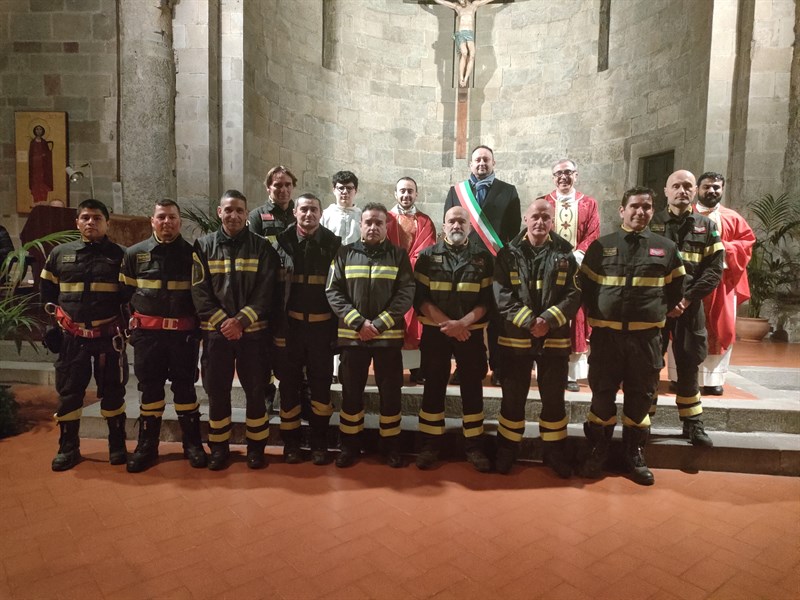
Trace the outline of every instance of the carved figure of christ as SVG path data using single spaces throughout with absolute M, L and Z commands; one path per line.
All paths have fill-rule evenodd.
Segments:
M 475 16 L 478 8 L 489 3 L 494 0 L 458 0 L 454 2 L 447 0 L 433 0 L 438 4 L 454 10 L 457 16 L 456 31 L 453 37 L 456 43 L 460 57 L 459 62 L 459 87 L 466 87 L 474 68 L 475 54 Z

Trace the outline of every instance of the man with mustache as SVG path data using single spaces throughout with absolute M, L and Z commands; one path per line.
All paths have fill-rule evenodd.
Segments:
M 483 332 L 487 324 L 487 315 L 493 304 L 492 289 L 493 258 L 485 249 L 469 241 L 470 226 L 468 213 L 462 207 L 453 207 L 446 212 L 443 226 L 444 239 L 422 251 L 417 261 L 415 272 L 416 286 L 415 303 L 423 328 L 421 347 L 425 384 L 419 416 L 419 429 L 423 438 L 422 449 L 415 462 L 419 469 L 430 469 L 438 461 L 445 428 L 445 395 L 453 355 L 460 370 L 460 387 L 463 410 L 463 434 L 467 460 L 480 472 L 489 472 L 491 465 L 483 450 L 483 404 L 482 381 L 487 369 Z
M 639 485 L 653 485 L 654 478 L 645 461 L 643 450 L 650 432 L 649 410 L 663 364 L 661 329 L 665 326 L 667 313 L 681 301 L 685 271 L 676 243 L 651 232 L 647 227 L 653 215 L 654 191 L 645 187 L 635 187 L 624 192 L 619 210 L 623 225 L 617 231 L 601 237 L 590 245 L 580 269 L 579 282 L 589 323 L 592 327 L 591 350 L 589 358 L 589 381 L 592 392 L 592 403 L 583 428 L 589 443 L 589 454 L 580 472 L 586 478 L 599 478 L 608 455 L 610 443 L 617 420 L 615 399 L 621 386 L 624 392 L 623 413 L 623 460 L 632 480 Z
M 708 335 L 708 355 L 699 368 L 699 381 L 703 394 L 719 396 L 724 393 L 724 385 L 735 337 L 735 322 L 737 306 L 749 299 L 750 294 L 746 268 L 751 258 L 755 235 L 745 219 L 737 212 L 720 204 L 724 194 L 725 179 L 723 175 L 713 172 L 705 172 L 698 178 L 698 194 L 695 211 L 709 218 L 717 225 L 725 252 L 724 267 L 721 284 L 710 294 L 704 298 L 704 305 Z
M 578 178 L 577 164 L 572 159 L 561 159 L 552 166 L 552 173 L 556 188 L 548 194 L 547 199 L 555 209 L 554 224 L 554 231 L 571 244 L 575 258 L 579 266 L 590 244 L 600 236 L 600 223 L 596 200 L 576 190 L 575 185 Z M 588 339 L 591 329 L 587 324 L 584 310 L 580 308 L 571 322 L 571 350 L 568 375 L 566 386 L 567 391 L 577 392 L 581 390 L 576 380 L 586 378 L 588 371 L 587 353 L 588 349 Z
M 503 396 L 497 436 L 498 446 L 495 469 L 505 475 L 512 469 L 525 428 L 525 406 L 530 386 L 533 363 L 537 365 L 537 381 L 542 403 L 539 425 L 544 462 L 563 478 L 570 477 L 572 470 L 566 447 L 568 417 L 565 410 L 564 395 L 570 345 L 569 324 L 580 304 L 580 293 L 575 280 L 578 266 L 569 243 L 553 231 L 554 208 L 543 198 L 539 198 L 530 205 L 523 217 L 527 228 L 501 250 L 497 257 L 494 285 L 497 309 L 503 319 L 501 332 L 498 339 L 499 353 L 508 372 L 502 380 Z

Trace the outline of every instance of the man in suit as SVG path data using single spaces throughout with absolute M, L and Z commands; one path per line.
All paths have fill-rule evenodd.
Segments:
M 471 173 L 469 179 L 451 187 L 445 200 L 444 213 L 454 206 L 461 206 L 469 213 L 472 230 L 469 237 L 471 243 L 485 247 L 493 256 L 497 256 L 498 251 L 518 234 L 521 228 L 521 213 L 519 197 L 515 186 L 497 179 L 495 175 L 495 161 L 493 151 L 489 146 L 479 145 L 472 151 L 469 165 Z M 495 363 L 498 330 L 496 314 L 492 314 L 487 332 L 489 351 L 489 364 L 492 371 L 492 385 L 499 385 L 499 374 Z

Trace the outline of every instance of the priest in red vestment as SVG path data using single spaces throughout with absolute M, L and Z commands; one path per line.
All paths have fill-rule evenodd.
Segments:
M 406 250 L 409 256 L 413 268 L 420 251 L 436 242 L 436 230 L 432 219 L 418 210 L 415 205 L 417 197 L 417 185 L 414 179 L 406 176 L 396 182 L 395 198 L 397 203 L 390 211 L 387 226 L 387 236 L 391 243 Z M 403 351 L 405 366 L 410 367 L 410 382 L 422 384 L 424 380 L 419 369 L 419 344 L 423 326 L 418 322 L 413 307 L 405 315 L 406 324 Z
M 552 166 L 552 173 L 556 188 L 545 197 L 555 209 L 555 214 L 553 230 L 573 246 L 573 253 L 580 266 L 585 252 L 591 243 L 600 236 L 600 224 L 596 200 L 576 190 L 575 185 L 578 173 L 576 163 L 570 159 L 561 159 Z M 572 352 L 570 356 L 568 378 L 566 389 L 570 391 L 580 391 L 577 379 L 585 379 L 588 375 L 587 342 L 591 329 L 587 323 L 584 311 L 581 306 L 571 324 Z
M 703 395 L 722 395 L 733 344 L 735 340 L 735 320 L 738 305 L 750 298 L 750 292 L 746 269 L 751 257 L 755 234 L 742 216 L 735 211 L 721 205 L 725 180 L 722 174 L 707 171 L 698 180 L 698 197 L 695 210 L 715 222 L 718 228 L 725 253 L 722 281 L 715 291 L 704 298 L 704 304 L 708 337 L 708 356 L 700 366 L 698 383 L 702 388 Z

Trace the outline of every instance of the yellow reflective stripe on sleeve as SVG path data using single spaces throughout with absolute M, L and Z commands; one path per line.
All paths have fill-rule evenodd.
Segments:
M 268 325 L 267 321 L 258 321 L 253 323 L 249 326 L 244 329 L 244 333 L 250 333 L 266 329 Z
M 230 416 L 218 421 L 209 419 L 209 427 L 216 429 L 221 429 L 231 424 L 231 418 Z
M 695 264 L 699 263 L 702 260 L 703 256 L 701 253 L 690 252 L 682 251 L 681 255 L 685 262 L 689 262 Z
M 244 306 L 240 312 L 246 316 L 252 323 L 258 321 L 258 315 L 252 307 L 248 306 Z
M 686 273 L 685 268 L 682 263 L 681 265 L 672 271 L 665 279 L 665 283 L 667 284 L 671 283 L 673 279 L 684 276 Z
M 214 331 L 217 329 L 208 321 L 201 321 L 200 325 L 200 329 L 203 331 Z
M 429 286 L 432 291 L 448 292 L 452 290 L 452 283 L 450 282 L 435 281 L 431 281 Z
M 486 277 L 488 278 L 483 278 L 480 283 L 480 288 L 484 288 L 488 287 L 492 285 L 492 278 L 490 277 Z
M 415 272 L 414 275 L 415 279 L 424 285 L 429 287 L 430 285 L 430 281 L 429 277 L 419 272 Z
M 518 327 L 523 327 L 522 323 L 529 317 L 533 314 L 531 310 L 526 306 L 523 306 L 517 313 L 512 320 L 513 324 Z
M 352 309 L 351 311 L 347 313 L 343 320 L 347 325 L 351 325 L 360 317 L 360 313 L 356 309 Z
M 519 273 L 516 271 L 510 271 L 509 275 L 510 283 L 513 286 L 517 286 L 521 285 L 521 281 L 519 278 Z
M 65 293 L 69 293 L 84 292 L 84 282 L 75 283 L 71 283 L 63 282 L 59 284 L 60 291 Z
M 371 274 L 372 278 L 385 279 L 395 279 L 397 276 L 399 271 L 399 267 L 393 266 L 375 265 L 371 267 Z
M 561 310 L 557 306 L 553 306 L 548 308 L 546 312 L 550 313 L 556 320 L 559 326 L 563 326 L 568 322 Z
M 224 321 L 227 315 L 221 308 L 209 318 L 208 323 L 213 327 Z
M 548 338 L 544 340 L 543 348 L 550 348 L 565 349 L 571 348 L 571 340 L 568 338 Z
M 44 269 L 43 269 L 40 275 L 40 278 L 51 282 L 55 284 L 59 284 L 59 278 L 52 273 Z
M 721 242 L 717 242 L 712 245 L 707 247 L 704 252 L 704 255 L 707 256 L 714 254 L 725 249 Z
M 566 281 L 566 272 L 562 271 L 559 271 L 557 277 L 556 281 L 556 285 L 562 286 L 565 285 Z
M 540 279 L 535 281 L 537 290 L 542 290 L 544 285 L 544 284 L 543 280 Z
M 394 327 L 395 321 L 388 312 L 384 311 L 384 312 L 380 313 L 376 319 L 377 320 L 381 320 L 389 328 Z
M 136 287 L 137 281 L 135 278 L 129 277 L 120 272 L 119 276 L 118 278 L 119 282 L 132 287 Z
M 59 422 L 65 422 L 79 420 L 82 415 L 82 408 L 77 409 L 63 415 L 59 416 L 56 414 L 54 414 L 54 419 Z
M 531 348 L 531 341 L 529 338 L 525 339 L 504 337 L 505 336 L 498 336 L 498 345 L 514 348 L 521 348 L 519 349 Z
M 478 283 L 461 282 L 457 284 L 457 291 L 462 292 L 474 292 L 476 293 L 480 291 L 481 285 Z

